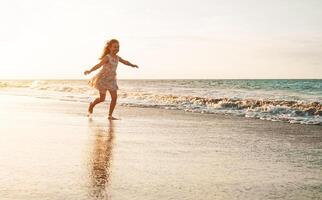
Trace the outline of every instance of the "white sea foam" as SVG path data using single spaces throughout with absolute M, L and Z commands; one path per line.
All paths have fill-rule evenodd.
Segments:
M 152 107 L 154 108 L 183 110 L 187 112 L 195 112 L 208 114 L 215 113 L 229 114 L 266 120 L 275 121 L 284 121 L 294 124 L 313 124 L 322 125 L 322 109 L 321 105 L 322 99 L 322 81 L 313 81 L 310 86 L 307 81 L 289 82 L 290 89 L 283 89 L 288 82 L 283 82 L 277 81 L 274 86 L 274 81 L 263 81 L 257 84 L 241 80 L 226 82 L 222 81 L 194 80 L 134 80 L 132 81 L 119 81 L 120 88 L 119 93 L 119 103 L 126 106 Z M 98 95 L 97 91 L 89 87 L 86 80 L 26 80 L 24 81 L 0 81 L 1 93 L 16 95 L 26 95 L 41 98 L 48 98 L 67 101 L 78 101 L 87 102 L 91 101 Z

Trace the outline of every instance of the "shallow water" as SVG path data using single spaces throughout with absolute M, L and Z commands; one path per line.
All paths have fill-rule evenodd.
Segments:
M 169 110 L 125 107 L 118 106 L 115 114 L 122 119 L 111 123 L 106 120 L 106 105 L 102 104 L 95 109 L 93 120 L 88 120 L 85 116 L 86 104 L 42 99 L 0 95 L 1 122 L 0 133 L 0 195 L 1 199 L 150 199 L 291 199 L 318 199 L 322 197 L 322 143 L 321 126 L 311 126 L 265 121 L 222 115 L 206 115 Z
M 119 97 L 118 101 L 120 105 L 139 107 L 149 107 L 165 109 L 183 110 L 187 112 L 195 112 L 209 114 L 221 113 L 265 120 L 287 122 L 293 124 L 322 125 L 322 80 L 119 80 Z M 34 96 L 39 98 L 56 99 L 64 101 L 71 101 L 88 102 L 93 100 L 98 95 L 97 91 L 87 85 L 87 80 L 14 80 L 8 81 L 2 80 L 0 83 L 0 93 L 4 94 Z

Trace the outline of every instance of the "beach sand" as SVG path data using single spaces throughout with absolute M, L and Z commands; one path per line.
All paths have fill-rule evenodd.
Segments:
M 110 122 L 106 119 L 108 102 L 98 105 L 91 120 L 86 117 L 87 103 L 60 101 L 30 97 L 0 95 L 0 199 L 78 199 L 113 199 L 117 200 L 184 199 L 196 200 L 233 199 L 322 199 L 322 126 L 293 124 L 222 115 L 189 113 L 181 111 L 116 106 L 115 115 L 122 120 Z

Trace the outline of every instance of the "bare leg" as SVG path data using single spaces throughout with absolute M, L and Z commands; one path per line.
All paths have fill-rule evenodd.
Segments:
M 113 119 L 111 120 L 118 119 L 113 117 L 112 118 L 112 114 L 116 105 L 117 97 L 117 90 L 109 90 L 111 97 L 111 101 L 109 109 L 109 114 L 108 119 Z
M 88 109 L 88 113 L 91 114 L 93 113 L 93 110 L 96 104 L 97 104 L 104 101 L 106 96 L 106 94 L 104 93 L 100 93 L 100 97 L 96 98 L 93 102 L 91 102 Z

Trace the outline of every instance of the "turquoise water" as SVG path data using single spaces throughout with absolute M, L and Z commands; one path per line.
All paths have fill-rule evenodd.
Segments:
M 322 125 L 322 79 L 284 80 L 231 80 L 227 79 L 223 80 L 189 80 L 118 80 L 119 89 L 118 94 L 119 98 L 118 103 L 127 106 L 151 107 L 163 109 L 172 109 L 183 110 L 187 112 L 196 112 L 208 114 L 229 114 L 246 117 L 256 118 L 264 120 L 279 121 L 294 123 Z M 14 80 L 8 81 L 2 80 L 0 83 L 0 92 L 15 95 L 24 95 L 70 101 L 82 101 L 87 102 L 91 101 L 98 95 L 97 91 L 87 85 L 87 80 Z

